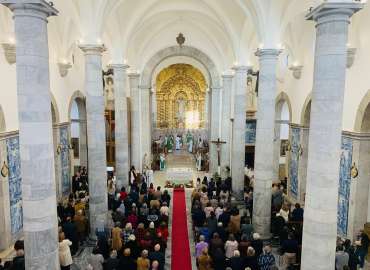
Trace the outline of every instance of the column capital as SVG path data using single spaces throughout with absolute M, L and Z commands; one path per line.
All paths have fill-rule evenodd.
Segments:
M 130 72 L 129 74 L 128 72 L 128 77 L 131 79 L 135 79 L 140 77 L 140 74 L 137 72 Z
M 222 89 L 222 87 L 220 86 L 213 86 L 215 87 L 211 86 L 210 89 L 212 92 L 215 91 L 221 91 Z
M 111 64 L 110 65 L 109 63 L 108 68 L 116 69 L 120 69 L 127 70 L 130 66 L 126 64 L 114 63 Z
M 250 68 L 251 70 L 251 66 L 235 65 L 232 67 L 232 71 L 233 70 L 237 73 L 247 73 Z
M 261 58 L 266 57 L 278 57 L 282 51 L 281 49 L 277 49 L 273 48 L 269 49 L 259 49 L 259 47 L 255 53 L 256 56 Z
M 231 79 L 235 76 L 232 74 L 222 74 L 221 76 L 223 80 L 227 79 Z
M 54 8 L 52 4 L 44 0 L 1 0 L 0 3 L 8 7 L 14 14 L 14 16 L 19 16 L 17 15 L 26 16 L 31 16 L 38 17 L 44 20 L 46 20 L 47 17 L 51 16 L 55 16 L 58 14 L 58 10 Z
M 145 85 L 139 85 L 139 89 L 144 90 L 150 90 L 153 88 L 151 86 Z
M 79 44 L 79 48 L 86 54 L 84 55 L 101 55 L 106 49 L 104 45 L 102 44 Z
M 338 20 L 341 16 L 343 20 L 348 20 L 352 15 L 360 10 L 364 7 L 364 3 L 356 2 L 350 0 L 348 1 L 332 0 L 323 3 L 316 7 L 310 10 L 306 17 L 307 20 L 313 20 L 319 23 L 327 21 Z M 323 21 L 323 18 L 327 18 L 329 15 L 333 19 L 328 19 Z

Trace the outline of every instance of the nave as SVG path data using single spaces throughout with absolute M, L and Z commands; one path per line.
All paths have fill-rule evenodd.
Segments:
M 368 79 L 370 55 L 369 23 L 370 7 L 366 0 L 141 0 L 135 1 L 109 0 L 0 0 L 0 250 L 1 266 L 19 265 L 21 269 L 68 269 L 77 266 L 101 269 L 103 263 L 127 269 L 140 262 L 145 270 L 167 267 L 182 254 L 169 238 L 173 229 L 182 238 L 187 224 L 190 255 L 180 258 L 196 264 L 193 249 L 198 245 L 198 261 L 205 268 L 260 264 L 263 269 L 271 268 L 273 263 L 283 268 L 332 270 L 336 268 L 364 269 L 367 265 L 370 230 L 370 83 Z

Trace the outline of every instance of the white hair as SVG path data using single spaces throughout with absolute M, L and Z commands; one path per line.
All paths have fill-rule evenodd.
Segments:
M 240 257 L 240 253 L 239 250 L 235 250 L 233 254 L 235 257 Z
M 255 240 L 259 240 L 260 238 L 260 237 L 259 233 L 253 233 L 253 239 Z

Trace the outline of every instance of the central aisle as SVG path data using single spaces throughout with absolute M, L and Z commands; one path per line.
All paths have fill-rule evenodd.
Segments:
M 189 244 L 189 240 L 187 222 L 186 210 L 185 191 L 175 189 L 173 194 L 172 233 L 171 235 L 172 239 L 172 255 L 171 260 L 172 270 L 191 270 L 191 260 Z

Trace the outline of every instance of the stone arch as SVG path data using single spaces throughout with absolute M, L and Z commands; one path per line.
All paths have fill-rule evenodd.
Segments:
M 143 70 L 141 78 L 141 85 L 145 87 L 150 88 L 154 71 L 157 66 L 163 61 L 171 57 L 180 56 L 186 56 L 195 59 L 205 66 L 209 76 L 210 80 L 210 87 L 220 87 L 220 76 L 214 63 L 205 53 L 196 48 L 188 46 L 172 46 L 159 51 L 148 61 Z
M 312 94 L 310 93 L 306 98 L 306 99 L 302 108 L 301 115 L 301 120 L 300 124 L 306 127 L 309 127 L 310 123 L 310 118 L 311 106 Z
M 1 104 L 0 107 L 0 132 L 5 132 L 6 130 L 5 115 L 2 109 Z
M 285 92 L 280 92 L 277 96 L 275 100 L 275 113 L 274 146 L 274 174 L 277 180 L 286 177 L 287 177 L 287 162 L 280 163 L 281 158 L 280 151 L 282 140 L 287 140 L 289 136 L 289 124 L 292 120 L 292 113 L 291 104 L 290 100 L 288 96 Z M 289 117 L 288 123 L 285 119 L 281 119 L 282 110 L 285 103 L 287 104 Z
M 290 100 L 288 95 L 284 92 L 280 92 L 278 96 L 277 96 L 275 100 L 276 100 L 275 107 L 276 115 L 276 119 L 279 120 L 280 120 L 280 117 L 282 109 L 283 104 L 286 102 L 288 106 L 289 112 L 289 117 L 290 123 L 292 120 L 292 108 Z
M 59 111 L 56 100 L 52 93 L 50 93 L 51 105 L 52 122 L 54 124 L 56 124 L 60 122 L 60 116 Z
M 74 145 L 74 147 L 78 147 L 78 151 L 74 148 L 74 156 L 78 161 L 78 165 L 82 166 L 87 167 L 88 163 L 87 146 L 87 133 L 86 110 L 86 97 L 81 91 L 77 90 L 73 94 L 70 99 L 68 110 L 68 120 L 70 124 L 70 137 L 73 142 L 72 134 L 73 135 L 75 125 L 77 125 L 75 133 L 78 133 L 78 144 Z M 77 106 L 78 112 L 78 119 L 72 119 L 71 113 L 75 101 Z
M 365 116 L 367 109 L 370 103 L 370 90 L 368 90 L 366 94 L 361 101 L 357 111 L 354 126 L 354 131 L 357 132 L 362 132 L 362 128 L 363 120 Z
M 80 91 L 78 90 L 74 92 L 70 99 L 68 109 L 68 115 L 69 123 L 71 120 L 71 113 L 73 102 L 76 101 L 78 108 L 80 120 L 86 120 L 86 105 L 85 101 L 86 99 L 85 95 Z

